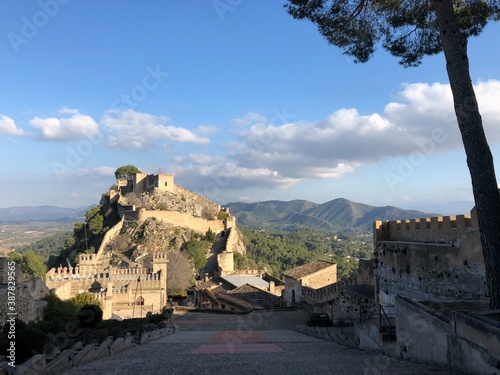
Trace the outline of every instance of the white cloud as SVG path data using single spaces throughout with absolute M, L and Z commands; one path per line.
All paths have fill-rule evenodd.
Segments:
M 68 197 L 70 198 L 77 199 L 75 198 L 80 198 L 81 195 L 75 192 L 70 192 L 72 193 L 68 194 Z
M 109 145 L 114 147 L 142 149 L 150 146 L 159 140 L 174 142 L 189 142 L 197 144 L 207 144 L 211 141 L 208 138 L 199 136 L 187 129 L 170 125 L 165 125 L 170 119 L 164 116 L 155 116 L 150 114 L 137 112 L 129 109 L 125 111 L 115 110 L 110 110 L 105 113 L 102 119 L 102 123 L 107 131 L 110 132 L 108 139 Z
M 247 112 L 243 117 L 234 119 L 231 122 L 233 125 L 241 127 L 244 126 L 258 124 L 263 124 L 267 121 L 266 117 L 260 114 L 253 112 Z
M 76 175 L 79 179 L 84 177 L 90 179 L 99 179 L 103 177 L 113 177 L 109 181 L 113 181 L 114 177 L 114 173 L 116 169 L 115 167 L 101 166 L 102 167 L 90 168 L 91 169 L 86 168 L 82 168 L 70 169 L 61 171 L 57 174 L 59 178 L 68 178 Z
M 69 117 L 53 118 L 42 118 L 36 117 L 31 120 L 30 121 L 31 126 L 41 131 L 40 139 L 59 141 L 76 140 L 86 137 L 92 137 L 99 134 L 99 128 L 97 123 L 89 116 L 80 114 L 78 110 L 72 109 L 64 108 L 59 111 L 62 115 L 70 115 Z
M 4 115 L 0 115 L 0 134 L 13 135 L 20 135 L 25 134 L 23 130 L 17 127 L 13 119 L 9 117 Z
M 199 125 L 197 128 L 197 132 L 202 135 L 209 136 L 214 134 L 221 130 L 219 127 L 212 125 Z
M 363 116 L 355 109 L 339 109 L 324 120 L 294 122 L 277 125 L 267 122 L 262 122 L 262 117 L 251 115 L 260 122 L 242 130 L 239 135 L 240 142 L 232 145 L 234 152 L 228 156 L 242 168 L 264 168 L 278 171 L 282 176 L 296 179 L 305 178 L 334 178 L 353 171 L 355 167 L 369 163 L 376 163 L 393 156 L 405 156 L 415 152 L 422 152 L 422 147 L 432 153 L 463 147 L 454 112 L 449 85 L 436 83 L 432 84 L 417 83 L 404 85 L 395 102 L 389 103 L 382 112 Z M 479 83 L 475 86 L 485 128 L 491 143 L 500 141 L 500 81 L 489 81 Z
M 215 191 L 226 189 L 242 189 L 252 187 L 283 188 L 290 187 L 300 180 L 281 175 L 278 171 L 265 168 L 242 167 L 224 156 L 213 156 L 201 154 L 191 154 L 185 157 L 177 157 L 175 161 L 176 164 L 171 166 L 171 171 L 176 177 L 180 181 L 187 186 L 200 192 L 211 199 L 214 199 L 213 195 Z

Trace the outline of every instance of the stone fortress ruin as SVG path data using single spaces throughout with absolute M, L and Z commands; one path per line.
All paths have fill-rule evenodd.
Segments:
M 167 302 L 167 252 L 144 249 L 144 253 L 152 258 L 152 267 L 147 267 L 137 259 L 117 258 L 110 245 L 114 239 L 125 229 L 126 225 L 139 226 L 148 220 L 163 222 L 173 227 L 181 227 L 202 235 L 210 230 L 223 240 L 223 248 L 219 255 L 218 273 L 231 273 L 234 269 L 233 256 L 235 219 L 227 210 L 201 196 L 175 184 L 173 175 L 164 174 L 152 175 L 139 173 L 131 175 L 128 179 L 118 179 L 118 187 L 109 191 L 110 201 L 116 203 L 117 212 L 121 220 L 106 232 L 99 248 L 95 254 L 79 254 L 76 267 L 60 267 L 49 270 L 45 279 L 48 289 L 62 299 L 67 299 L 84 292 L 92 292 L 98 297 L 103 307 L 103 318 L 108 319 L 114 315 L 127 316 L 133 315 L 142 317 L 146 311 L 159 312 Z M 129 204 L 129 196 L 136 197 L 145 194 L 167 194 L 167 198 L 182 195 L 182 202 L 187 199 L 203 201 L 204 205 L 212 209 L 211 217 L 201 217 L 204 212 L 181 212 L 166 206 L 161 209 L 148 209 Z M 216 214 L 220 211 L 225 213 L 223 220 L 218 220 Z

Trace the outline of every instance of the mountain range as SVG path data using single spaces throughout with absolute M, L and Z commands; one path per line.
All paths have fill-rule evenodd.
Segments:
M 377 207 L 355 202 L 342 198 L 338 198 L 328 202 L 320 204 L 305 200 L 280 201 L 274 200 L 252 203 L 232 202 L 223 206 L 230 208 L 230 213 L 236 216 L 240 225 L 252 228 L 257 228 L 279 230 L 291 230 L 300 226 L 329 231 L 346 231 L 367 232 L 372 230 L 373 222 L 377 220 L 394 220 L 427 217 L 440 215 L 414 210 L 407 210 L 392 206 Z M 0 208 L 0 222 L 15 222 L 82 221 L 89 206 L 75 209 L 52 206 L 15 206 L 17 207 Z
M 280 230 L 290 230 L 302 226 L 310 227 L 316 229 L 334 231 L 343 231 L 368 232 L 372 230 L 373 222 L 377 220 L 397 220 L 428 217 L 441 215 L 419 211 L 402 209 L 393 206 L 377 207 L 355 202 L 342 198 L 338 198 L 328 202 L 320 204 L 304 200 L 281 201 L 275 200 L 252 203 L 231 202 L 224 206 L 229 208 L 231 214 L 235 215 L 239 224 L 247 227 Z

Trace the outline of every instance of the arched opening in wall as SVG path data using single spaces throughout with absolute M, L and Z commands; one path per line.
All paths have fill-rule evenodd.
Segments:
M 136 300 L 136 305 L 144 305 L 144 298 L 141 296 L 139 296 Z
M 295 291 L 296 290 L 292 289 L 292 297 L 291 304 L 294 305 L 296 304 L 296 298 Z

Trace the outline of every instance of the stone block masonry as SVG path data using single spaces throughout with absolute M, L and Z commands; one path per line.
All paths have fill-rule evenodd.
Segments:
M 476 216 L 473 211 L 471 217 L 463 215 L 455 217 L 437 217 L 415 220 L 374 222 L 374 232 L 376 276 L 380 304 L 385 305 L 394 305 L 394 296 L 399 294 L 420 300 L 470 300 L 487 298 L 487 289 L 482 250 Z

